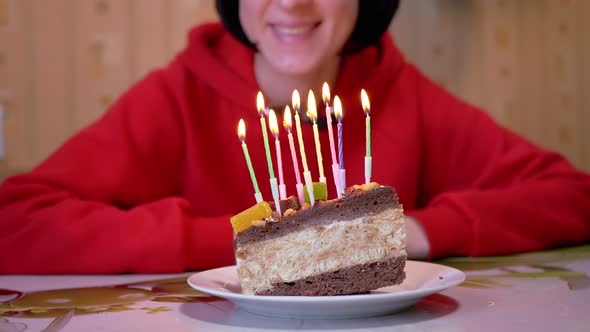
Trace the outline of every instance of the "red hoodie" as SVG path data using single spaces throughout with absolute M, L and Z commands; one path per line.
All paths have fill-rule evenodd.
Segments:
M 80 273 L 169 272 L 210 268 L 233 264 L 232 231 L 228 217 L 254 204 L 253 189 L 236 131 L 238 120 L 244 117 L 247 127 L 247 142 L 264 199 L 271 200 L 263 142 L 255 101 L 259 89 L 253 71 L 253 53 L 229 35 L 219 24 L 200 26 L 190 33 L 190 44 L 167 68 L 155 71 L 124 94 L 99 121 L 78 133 L 32 172 L 8 179 L 0 188 L 0 273 Z M 364 117 L 359 98 L 361 87 L 368 91 L 372 106 L 373 180 L 395 187 L 408 215 L 418 218 L 431 242 L 431 258 L 452 255 L 486 255 L 518 252 L 583 241 L 590 237 L 590 177 L 573 169 L 561 156 L 542 150 L 494 123 L 485 113 L 454 98 L 407 64 L 387 34 L 378 48 L 370 48 L 346 59 L 332 95 L 339 95 L 344 105 L 344 154 L 348 185 L 364 182 Z M 289 194 L 295 194 L 295 181 L 286 136 L 281 132 L 285 180 Z M 303 132 L 311 175 L 317 181 L 318 175 L 311 125 L 305 124 Z M 327 129 L 320 132 L 330 198 L 334 197 Z

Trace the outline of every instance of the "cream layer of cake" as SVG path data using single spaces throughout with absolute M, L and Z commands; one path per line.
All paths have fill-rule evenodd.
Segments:
M 238 264 L 238 274 L 241 282 L 242 290 L 245 294 L 253 294 L 272 293 L 273 285 L 289 283 L 331 273 L 352 267 L 388 261 L 401 265 L 402 273 L 406 256 L 404 215 L 401 206 L 398 205 L 394 208 L 382 209 L 378 212 L 361 216 L 350 220 L 333 220 L 329 223 L 321 223 L 309 227 L 297 228 L 283 235 L 266 240 L 255 241 L 236 246 L 236 256 Z

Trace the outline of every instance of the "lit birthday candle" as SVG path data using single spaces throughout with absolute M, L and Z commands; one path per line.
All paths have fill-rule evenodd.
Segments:
M 363 88 L 361 92 L 361 97 L 363 110 L 366 116 L 366 145 L 365 168 L 365 183 L 367 184 L 371 182 L 372 168 L 371 145 L 371 135 L 370 108 L 370 104 L 368 96 L 365 90 Z
M 299 200 L 301 203 L 304 202 L 304 198 L 303 185 L 301 181 L 299 166 L 295 148 L 293 136 L 291 131 L 292 127 L 292 117 L 290 108 L 286 105 L 284 113 L 283 122 L 284 127 L 287 132 L 289 143 L 292 161 L 293 163 L 296 180 L 296 187 Z
M 332 122 L 331 109 L 329 105 L 330 99 L 330 92 L 328 84 L 325 82 L 322 88 L 322 98 L 325 105 L 325 109 L 329 139 L 330 147 L 332 162 L 332 170 L 335 187 L 336 187 L 337 197 L 341 199 L 340 180 L 340 172 L 337 157 L 336 159 L 335 145 L 333 133 Z
M 339 158 L 340 180 L 340 193 L 344 192 L 346 188 L 346 171 L 344 166 L 343 149 L 343 137 L 342 132 L 343 126 L 342 122 L 343 114 L 343 110 L 341 102 L 339 97 L 335 95 L 334 102 L 334 111 L 336 118 L 338 122 L 337 129 L 338 135 L 338 150 Z
M 295 113 L 294 117 L 295 117 L 296 128 L 298 140 L 302 162 L 304 170 L 304 178 L 308 193 L 311 205 L 313 206 L 315 202 L 313 191 L 313 184 L 310 171 L 309 170 L 307 162 L 301 127 L 301 123 L 299 114 L 300 106 L 300 96 L 297 90 L 293 90 L 292 103 L 293 109 Z
M 315 97 L 312 90 L 310 90 L 308 96 L 308 110 L 307 114 L 312 120 L 313 124 L 313 128 L 315 143 L 317 160 L 319 171 L 319 181 L 326 184 L 326 179 L 324 175 L 322 154 L 317 123 L 317 111 Z
M 277 212 L 281 215 L 279 200 L 279 193 L 277 180 L 274 174 L 267 132 L 265 117 L 265 105 L 263 96 L 261 92 L 258 92 L 257 99 L 257 107 L 260 118 L 260 120 L 263 136 L 266 155 L 270 178 L 270 182 L 272 195 L 274 200 Z
M 281 148 L 279 140 L 279 131 L 277 118 L 275 113 L 272 108 L 269 112 L 269 124 L 270 130 L 273 135 L 275 139 L 275 148 L 276 152 L 277 164 L 279 175 L 279 187 L 280 199 L 287 199 L 286 191 L 286 187 L 284 183 L 283 169 L 282 164 Z
M 263 201 L 257 182 L 250 157 L 247 146 L 245 142 L 246 134 L 246 130 L 244 120 L 240 118 L 238 126 L 238 136 L 240 140 L 247 165 L 253 185 L 255 192 L 255 197 L 257 204 Z

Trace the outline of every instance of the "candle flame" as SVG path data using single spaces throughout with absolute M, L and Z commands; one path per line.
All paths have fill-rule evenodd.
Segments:
M 330 101 L 330 90 L 327 82 L 325 82 L 323 83 L 322 92 L 322 97 L 324 104 L 328 105 Z
M 288 133 L 289 131 L 290 133 L 292 126 L 292 118 L 291 111 L 288 105 L 285 108 L 283 120 L 283 124 Z
M 238 136 L 241 142 L 242 142 L 245 140 L 246 136 L 246 132 L 245 123 L 243 119 L 241 119 L 239 120 L 238 129 Z
M 340 122 L 342 121 L 343 111 L 341 101 L 339 97 L 337 96 L 335 96 L 334 101 L 334 113 L 338 122 Z
M 298 90 L 295 89 L 293 92 L 292 97 L 292 104 L 294 111 L 298 113 L 300 108 L 300 96 Z
M 274 110 L 272 109 L 270 109 L 269 114 L 269 125 L 271 133 L 273 134 L 275 138 L 277 138 L 279 133 L 278 124 L 277 118 Z
M 264 116 L 265 108 L 265 103 L 264 98 L 262 92 L 259 91 L 257 95 L 257 108 L 259 116 L 262 117 Z
M 368 96 L 365 90 L 363 88 L 361 91 L 361 97 L 363 110 L 366 116 L 367 114 L 367 117 L 370 113 L 370 104 Z
M 310 90 L 308 96 L 308 108 L 307 115 L 312 119 L 314 123 L 317 119 L 317 111 L 315 98 L 314 94 L 312 90 Z

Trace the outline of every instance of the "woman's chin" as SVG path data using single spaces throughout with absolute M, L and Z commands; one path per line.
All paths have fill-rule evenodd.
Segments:
M 304 58 L 294 58 L 287 61 L 280 61 L 272 63 L 275 72 L 285 75 L 294 76 L 306 76 L 317 72 L 318 66 L 314 64 L 314 62 Z
M 327 70 L 325 69 L 332 68 L 333 63 L 337 65 L 339 59 L 335 57 L 327 59 L 315 55 L 305 54 L 288 54 L 282 53 L 278 54 L 269 52 L 265 57 L 259 52 L 256 65 L 265 72 L 280 76 L 305 77 L 315 77 L 321 74 Z

